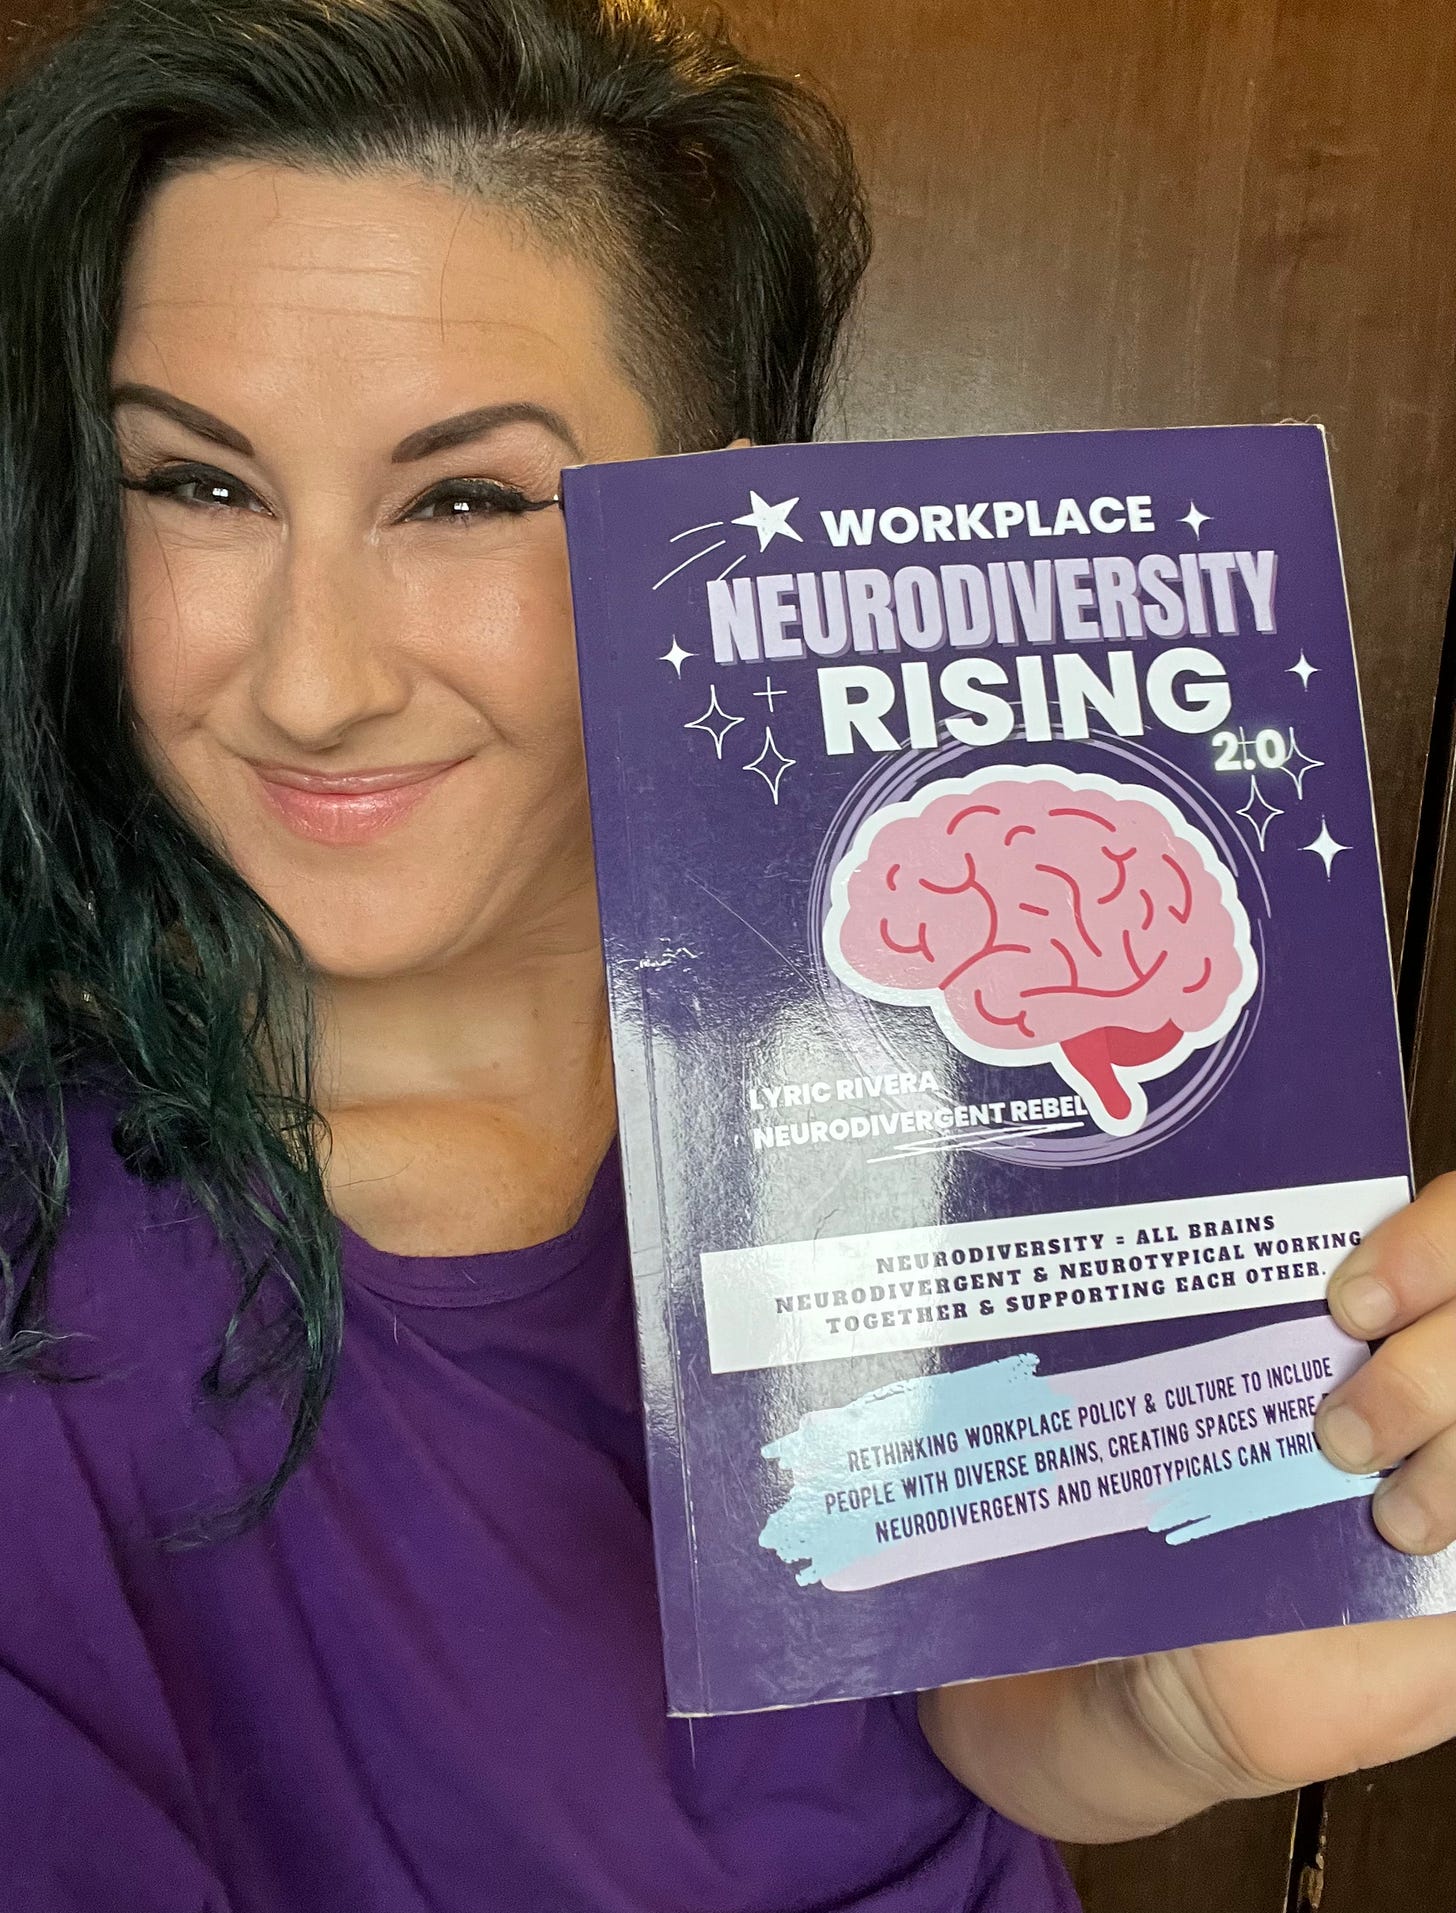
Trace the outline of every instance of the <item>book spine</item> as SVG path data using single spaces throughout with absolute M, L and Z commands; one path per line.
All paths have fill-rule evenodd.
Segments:
M 1364 697 L 1359 660 L 1355 645 L 1345 562 L 1327 433 L 1322 424 L 1297 429 L 1317 434 L 1319 468 L 1328 499 L 1329 517 L 1345 612 L 1345 641 L 1348 646 L 1364 756 L 1363 767 L 1377 877 L 1377 908 L 1384 899 L 1385 884 L 1378 817 L 1375 804 L 1373 771 L 1370 761 Z M 1386 942 L 1389 1014 L 1393 1054 L 1400 1055 L 1399 1010 L 1396 992 L 1395 968 L 1388 913 L 1383 913 Z M 1403 1137 L 1409 1191 L 1414 1194 L 1414 1168 L 1408 1130 Z

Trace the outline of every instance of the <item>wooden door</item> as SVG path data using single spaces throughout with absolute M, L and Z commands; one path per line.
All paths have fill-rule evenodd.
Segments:
M 851 122 L 874 201 L 879 245 L 840 430 L 853 436 L 1314 419 L 1328 427 L 1369 729 L 1390 923 L 1399 948 L 1410 909 L 1406 1012 L 1414 1026 L 1427 929 L 1434 933 L 1415 1074 L 1418 1153 L 1425 1174 L 1456 1165 L 1456 867 L 1429 908 L 1443 834 L 1431 826 L 1416 849 L 1456 530 L 1456 17 L 1449 0 L 1087 0 L 898 0 L 729 0 L 728 17 L 755 52 L 821 83 Z M 1320 1913 L 1448 1913 L 1456 1909 L 1456 1841 L 1441 1806 L 1456 1794 L 1456 1752 L 1266 1803 L 1226 1808 L 1154 1840 L 1068 1855 L 1090 1913 L 1278 1913 L 1320 1903 Z M 1456 838 L 1456 804 L 1435 780 L 1433 816 Z

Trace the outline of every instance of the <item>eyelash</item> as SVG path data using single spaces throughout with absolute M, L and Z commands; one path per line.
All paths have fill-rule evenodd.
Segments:
M 477 516 L 516 516 L 545 509 L 557 499 L 533 500 L 516 488 L 487 478 L 446 479 L 427 489 L 402 512 L 396 522 L 408 522 L 426 506 L 465 504 L 477 508 L 469 511 L 447 510 L 422 522 L 466 521 Z M 187 485 L 199 485 L 241 494 L 256 502 L 256 497 L 246 485 L 216 468 L 196 463 L 169 463 L 135 478 L 123 478 L 123 487 L 146 495 L 171 498 L 190 510 L 223 511 L 239 508 L 235 505 L 181 496 Z

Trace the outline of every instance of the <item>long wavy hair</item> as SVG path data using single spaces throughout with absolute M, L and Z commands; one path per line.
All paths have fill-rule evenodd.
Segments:
M 343 1325 L 338 1245 L 319 1163 L 326 1136 L 312 1096 L 313 1025 L 305 964 L 291 933 L 157 788 L 139 747 L 122 664 L 123 545 L 108 382 L 127 247 L 141 206 L 163 176 L 236 156 L 354 174 L 392 169 L 489 196 L 604 268 L 626 372 L 638 367 L 666 449 L 811 438 L 868 250 L 863 200 L 843 128 L 812 94 L 747 62 L 717 25 L 692 26 L 654 0 L 110 0 L 32 65 L 0 102 L 0 977 L 0 1368 L 64 1380 L 46 1282 L 68 1204 L 67 1100 L 103 1081 L 117 1100 L 116 1146 L 133 1174 L 183 1185 L 204 1208 L 237 1266 L 237 1307 L 203 1387 L 224 1397 L 267 1378 L 282 1386 L 291 1423 L 277 1472 L 206 1532 L 232 1532 L 265 1514 L 307 1451 L 331 1387 Z

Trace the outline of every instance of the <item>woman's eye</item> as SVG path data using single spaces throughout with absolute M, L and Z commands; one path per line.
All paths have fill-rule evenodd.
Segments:
M 159 468 L 139 478 L 123 480 L 125 487 L 154 496 L 166 497 L 193 508 L 212 511 L 241 510 L 266 514 L 267 508 L 251 489 L 224 472 L 210 468 L 188 465 Z
M 465 521 L 501 515 L 517 515 L 532 508 L 531 501 L 517 489 L 489 480 L 450 480 L 432 488 L 402 513 L 403 521 Z
M 222 478 L 198 479 L 185 480 L 175 487 L 172 494 L 184 502 L 207 507 L 256 510 L 261 508 L 255 497 L 244 486 Z

